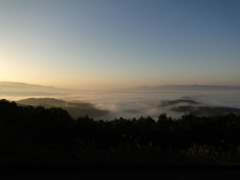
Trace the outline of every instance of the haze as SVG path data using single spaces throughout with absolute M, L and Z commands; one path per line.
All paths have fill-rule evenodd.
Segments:
M 240 115 L 240 86 L 201 86 L 197 85 L 191 86 L 159 86 L 151 87 L 147 86 L 129 89 L 111 90 L 93 90 L 77 91 L 66 89 L 22 83 L 4 82 L 0 82 L 0 97 L 19 103 L 19 105 L 43 106 L 47 108 L 54 107 L 60 107 L 68 111 L 71 116 L 75 118 L 87 115 L 96 119 L 113 120 L 120 117 L 129 118 L 138 118 L 142 116 L 150 116 L 156 120 L 161 113 L 165 113 L 174 118 L 178 118 L 186 113 L 191 112 L 199 116 L 222 115 L 233 113 Z
M 66 88 L 85 89 L 106 89 L 127 88 L 141 86 L 152 86 L 178 84 L 188 85 L 193 84 L 218 85 L 240 85 L 240 59 L 240 20 L 240 1 L 234 0 L 203 0 L 199 1 L 191 0 L 163 0 L 159 1 L 125 0 L 117 1 L 113 0 L 83 0 L 79 1 L 73 0 L 45 0 L 41 1 L 21 0 L 0 0 L 0 63 L 0 81 L 21 82 Z

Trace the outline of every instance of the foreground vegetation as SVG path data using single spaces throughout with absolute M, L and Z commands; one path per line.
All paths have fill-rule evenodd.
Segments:
M 150 117 L 144 117 L 129 120 L 123 118 L 106 121 L 101 120 L 95 121 L 87 116 L 74 119 L 64 110 L 59 108 L 54 108 L 46 109 L 42 107 L 23 106 L 19 106 L 14 102 L 10 102 L 6 100 L 0 100 L 0 163 L 4 164 L 25 163 L 30 163 L 39 164 L 43 163 L 72 164 L 83 165 L 88 164 L 119 164 L 156 165 L 161 164 L 192 163 L 225 164 L 240 163 L 240 116 L 233 114 L 216 117 L 198 117 L 192 114 L 185 114 L 179 120 L 174 120 L 164 114 L 160 114 L 158 121 L 154 120 Z

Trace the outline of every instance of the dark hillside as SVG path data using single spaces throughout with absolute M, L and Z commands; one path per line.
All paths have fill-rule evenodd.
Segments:
M 65 110 L 74 118 L 81 116 L 89 115 L 90 117 L 97 118 L 107 114 L 108 112 L 108 111 L 96 108 L 93 104 L 87 103 L 82 102 L 76 103 L 69 102 L 53 98 L 30 98 L 26 99 L 20 100 L 15 103 L 18 103 L 20 105 L 29 105 L 37 107 L 38 106 L 42 106 L 46 108 L 50 108 L 55 107 L 61 108 Z
M 179 165 L 183 166 L 192 166 L 191 164 L 203 167 L 211 165 L 220 165 L 239 164 L 240 160 L 240 117 L 234 114 L 230 114 L 225 116 L 203 117 L 198 117 L 193 114 L 187 114 L 178 120 L 174 120 L 164 114 L 160 115 L 157 122 L 150 117 L 142 117 L 138 119 L 127 120 L 122 118 L 109 121 L 96 121 L 86 116 L 73 120 L 67 112 L 60 108 L 54 108 L 46 109 L 42 107 L 24 106 L 19 106 L 14 102 L 9 102 L 5 100 L 0 100 L 0 166 L 7 167 L 22 167 L 27 166 L 36 167 L 41 167 L 45 166 L 54 168 L 61 167 L 78 167 L 111 168 L 116 167 L 120 168 L 135 167 L 155 168 L 160 167 L 175 167 Z

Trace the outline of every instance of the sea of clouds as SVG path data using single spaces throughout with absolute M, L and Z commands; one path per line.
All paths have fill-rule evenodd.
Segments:
M 132 119 L 133 118 L 138 118 L 142 116 L 150 116 L 155 119 L 162 113 L 167 113 L 169 116 L 177 118 L 184 114 L 182 113 L 171 111 L 170 106 L 165 107 L 161 104 L 166 101 L 183 100 L 192 100 L 198 103 L 202 106 L 217 107 L 225 107 L 240 108 L 240 90 L 214 90 L 210 91 L 204 90 L 196 90 L 180 91 L 176 90 L 166 91 L 152 90 L 154 91 L 138 90 L 113 90 L 111 91 L 90 91 L 72 94 L 68 96 L 62 97 L 64 100 L 76 102 L 86 102 L 94 104 L 97 108 L 110 111 L 109 113 L 103 117 L 100 118 L 110 120 L 121 117 Z M 177 105 L 181 106 L 181 102 Z

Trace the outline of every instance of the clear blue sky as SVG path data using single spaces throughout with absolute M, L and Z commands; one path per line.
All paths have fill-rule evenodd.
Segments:
M 130 87 L 146 85 L 185 84 L 231 85 L 240 85 L 240 0 L 116 0 L 0 0 L 0 81 L 14 81 L 63 87 L 80 88 L 113 88 Z

